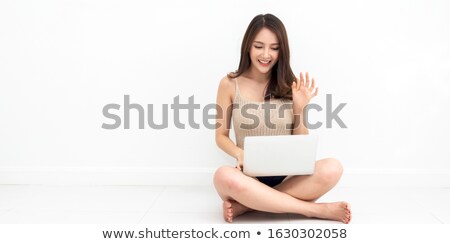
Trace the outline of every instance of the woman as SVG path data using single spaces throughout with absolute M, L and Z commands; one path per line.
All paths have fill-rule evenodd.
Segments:
M 335 186 L 342 175 L 343 169 L 341 163 L 332 157 L 316 161 L 315 171 L 312 175 L 302 176 L 281 176 L 252 178 L 243 174 L 244 151 L 243 142 L 245 136 L 265 135 L 308 134 L 308 130 L 305 126 L 304 117 L 304 108 L 318 92 L 314 79 L 310 80 L 309 74 L 300 74 L 299 78 L 295 77 L 289 64 L 290 56 L 287 35 L 283 24 L 276 16 L 269 14 L 255 16 L 249 25 L 243 39 L 241 50 L 241 56 L 238 70 L 229 74 L 220 81 L 217 97 L 217 104 L 219 113 L 216 118 L 216 143 L 224 151 L 238 161 L 236 167 L 224 166 L 217 169 L 214 176 L 214 184 L 218 193 L 223 200 L 223 215 L 225 220 L 230 223 L 238 216 L 246 212 L 254 210 L 276 213 L 295 213 L 310 217 L 335 220 L 349 223 L 351 219 L 351 213 L 349 204 L 345 202 L 321 203 L 314 202 Z M 242 113 L 242 107 L 250 105 L 259 107 L 253 111 L 252 116 L 258 116 L 259 121 L 264 121 L 264 111 L 258 106 L 265 102 L 275 105 L 277 110 L 270 111 L 270 120 L 275 127 L 268 128 L 265 123 L 260 123 L 252 128 L 247 127 L 253 120 L 248 120 Z M 229 137 L 229 129 L 232 118 L 236 137 L 236 145 Z M 289 108 L 283 116 L 278 113 L 279 108 L 287 104 Z

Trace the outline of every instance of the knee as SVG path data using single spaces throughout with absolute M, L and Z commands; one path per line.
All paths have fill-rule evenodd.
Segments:
M 341 177 L 343 172 L 343 167 L 341 163 L 341 162 L 334 158 L 326 158 L 328 159 L 321 160 L 319 164 L 316 166 L 318 167 L 317 172 L 319 180 L 324 184 L 328 184 L 333 185 L 337 183 Z
M 214 178 L 214 184 L 217 190 L 218 189 L 228 191 L 242 191 L 244 187 L 241 180 L 239 178 L 240 171 L 230 166 L 223 166 L 219 168 L 215 171 Z

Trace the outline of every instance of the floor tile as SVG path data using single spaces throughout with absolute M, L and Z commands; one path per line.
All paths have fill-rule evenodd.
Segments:
M 417 189 L 413 197 L 416 201 L 420 204 L 422 211 L 427 211 L 440 221 L 441 223 L 450 224 L 450 188 L 434 188 L 432 189 Z
M 0 185 L 0 223 L 29 223 L 44 224 L 48 223 L 111 224 L 136 223 L 159 224 L 225 224 L 222 215 L 222 201 L 212 186 L 60 186 Z M 346 201 L 351 204 L 353 215 L 351 224 L 431 224 L 450 223 L 450 188 L 398 188 L 374 187 L 370 188 L 352 187 L 339 187 L 332 190 L 316 202 L 327 202 Z M 233 224 L 342 224 L 336 221 L 308 218 L 301 215 L 291 214 L 276 214 L 254 211 L 235 218 Z
M 214 188 L 209 186 L 196 186 L 182 187 L 172 186 L 166 188 L 158 198 L 150 210 L 150 212 L 182 213 L 195 213 L 199 212 L 204 213 L 222 213 L 222 204 L 223 202 L 217 194 Z
M 393 214 L 389 213 L 373 214 L 362 213 L 353 215 L 351 223 L 354 224 L 441 224 L 441 222 L 432 215 L 428 213 L 424 212 L 410 212 L 412 213 L 398 212 L 400 213 Z
M 0 185 L 0 211 L 5 211 L 12 210 L 18 206 L 19 206 L 28 202 L 29 202 L 32 197 L 32 188 L 34 187 L 27 185 Z
M 77 224 L 138 224 L 145 214 L 145 212 L 68 212 L 65 219 L 66 223 Z
M 140 211 L 144 212 L 148 210 L 162 191 L 164 187 L 144 186 L 99 186 L 95 187 L 73 186 L 34 186 L 29 202 L 18 205 L 15 210 L 54 211 Z
M 137 224 L 144 215 L 144 212 L 71 212 L 49 211 L 10 211 L 1 216 L 0 221 L 1 224 Z
M 369 214 L 376 214 L 389 213 L 394 214 L 399 212 L 407 214 L 408 213 L 413 212 L 420 208 L 420 204 L 411 197 L 411 192 L 403 189 L 368 188 L 337 188 L 324 195 L 316 202 L 328 202 L 345 201 L 350 204 L 353 215 L 364 213 Z
M 158 213 L 150 212 L 138 223 L 143 224 L 221 224 L 225 223 L 220 213 L 213 213 L 215 212 L 207 213 L 195 212 L 191 213 L 175 212 L 164 212 Z

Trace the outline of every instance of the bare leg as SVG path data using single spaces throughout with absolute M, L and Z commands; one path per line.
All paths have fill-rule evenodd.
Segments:
M 216 189 L 221 197 L 224 201 L 224 216 L 229 223 L 233 219 L 227 219 L 228 214 L 227 211 L 233 211 L 233 207 L 227 208 L 231 204 L 232 207 L 234 201 L 238 202 L 242 206 L 261 211 L 277 213 L 298 213 L 310 217 L 314 217 L 337 220 L 344 222 L 348 222 L 348 216 L 347 203 L 343 202 L 324 204 L 320 204 L 304 201 L 296 198 L 288 194 L 269 187 L 254 179 L 245 175 L 235 168 L 226 166 L 218 169 L 215 174 L 214 178 L 214 182 Z
M 343 168 L 341 164 L 338 160 L 331 158 L 324 159 L 316 161 L 315 171 L 312 175 L 296 176 L 291 176 L 287 178 L 281 183 L 274 188 L 278 190 L 286 193 L 296 198 L 307 201 L 314 201 L 321 197 L 327 192 L 333 188 L 338 182 L 343 172 Z
M 297 176 L 292 176 L 288 177 L 280 184 L 273 188 L 277 190 L 288 194 L 296 198 L 301 200 L 314 202 L 335 186 L 341 177 L 343 170 L 341 163 L 332 157 L 316 161 L 315 171 L 313 175 Z M 227 220 L 252 210 L 236 201 L 230 200 L 225 200 L 223 205 L 224 209 L 224 218 Z M 350 213 L 349 221 L 351 217 L 350 205 L 347 206 Z
M 284 192 L 298 199 L 309 201 L 315 201 L 318 199 L 334 187 L 338 182 L 343 172 L 342 164 L 337 160 L 333 158 L 327 158 L 316 161 L 316 165 L 314 175 L 304 176 L 292 176 L 287 178 L 281 183 L 274 188 L 280 191 Z M 351 219 L 351 206 L 346 202 L 346 206 L 348 213 L 347 218 L 349 223 Z

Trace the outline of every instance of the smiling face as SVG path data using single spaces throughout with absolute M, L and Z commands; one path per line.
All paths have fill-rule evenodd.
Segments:
M 252 68 L 258 71 L 263 74 L 268 74 L 271 70 L 278 60 L 279 52 L 279 44 L 277 36 L 273 32 L 266 28 L 262 28 L 260 32 L 256 36 L 252 44 L 251 45 L 249 54 L 251 61 Z

